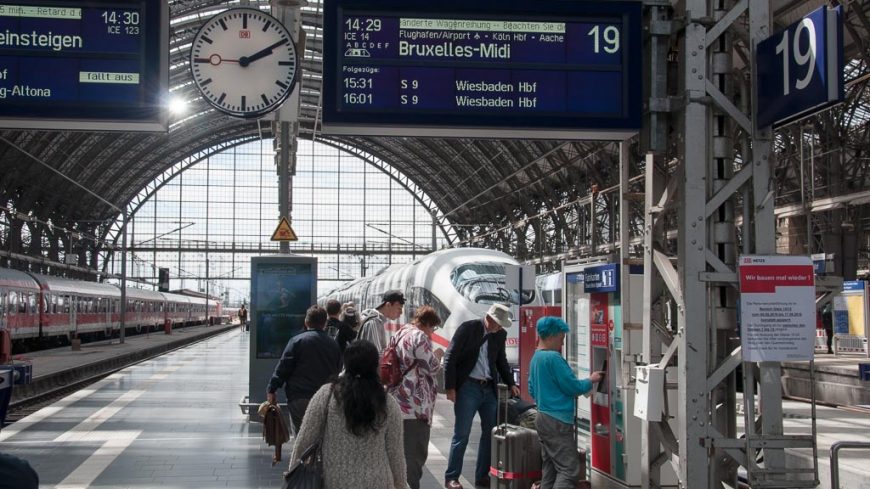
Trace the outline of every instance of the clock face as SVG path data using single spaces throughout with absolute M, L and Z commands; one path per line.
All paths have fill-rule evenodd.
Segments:
M 249 8 L 235 8 L 220 13 L 205 22 L 194 38 L 191 50 L 191 71 L 195 84 L 208 102 L 220 111 L 236 117 L 249 118 L 259 117 L 279 107 L 292 91 L 296 81 L 297 63 L 296 46 L 288 30 L 274 17 L 258 10 Z

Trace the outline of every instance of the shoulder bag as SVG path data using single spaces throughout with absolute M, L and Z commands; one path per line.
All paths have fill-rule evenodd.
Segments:
M 330 387 L 330 392 L 323 415 L 323 425 L 321 430 L 319 439 L 303 452 L 294 466 L 284 477 L 284 483 L 281 489 L 321 489 L 323 486 L 323 478 L 322 447 L 324 439 L 329 407 L 333 393 L 333 387 Z

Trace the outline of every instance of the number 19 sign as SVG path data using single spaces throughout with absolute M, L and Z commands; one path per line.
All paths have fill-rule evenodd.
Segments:
M 843 100 L 843 56 L 842 7 L 831 9 L 823 6 L 792 25 L 758 44 L 756 56 L 758 93 L 756 113 L 757 127 L 761 128 L 794 119 Z

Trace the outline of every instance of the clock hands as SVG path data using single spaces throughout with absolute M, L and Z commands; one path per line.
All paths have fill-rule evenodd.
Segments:
M 193 61 L 195 63 L 208 63 L 214 66 L 219 66 L 222 62 L 235 63 L 239 63 L 239 60 L 229 59 L 223 59 L 220 55 L 216 54 L 212 54 L 207 58 L 194 58 Z
M 240 66 L 246 67 L 252 62 L 267 56 L 273 54 L 273 49 L 289 42 L 285 39 L 276 42 L 269 46 L 249 56 L 245 56 L 241 57 L 238 61 Z

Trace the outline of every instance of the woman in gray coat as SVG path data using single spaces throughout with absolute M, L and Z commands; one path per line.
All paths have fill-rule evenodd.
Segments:
M 406 489 L 407 485 L 403 438 L 402 413 L 393 397 L 385 393 L 378 374 L 379 355 L 374 345 L 367 341 L 354 341 L 349 344 L 344 353 L 345 372 L 334 383 L 323 385 L 311 399 L 294 446 L 291 464 L 323 434 L 322 448 L 325 489 L 354 489 L 363 488 Z

